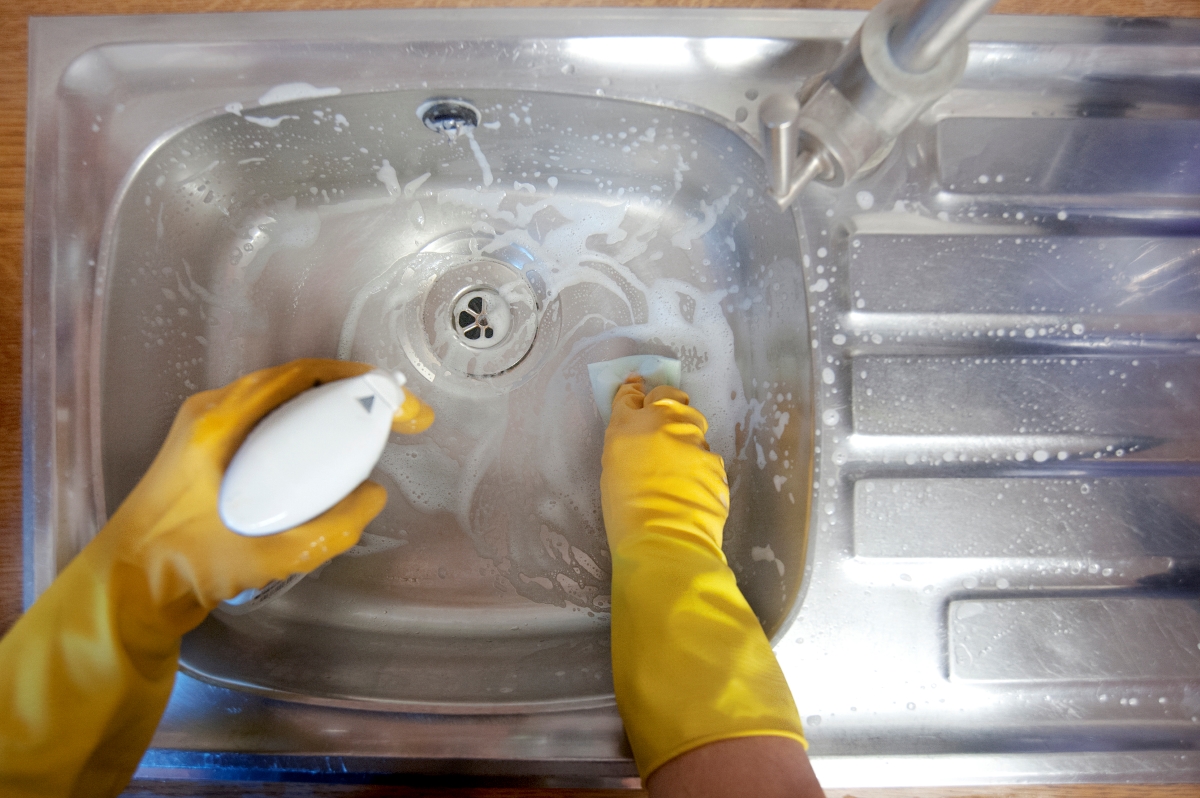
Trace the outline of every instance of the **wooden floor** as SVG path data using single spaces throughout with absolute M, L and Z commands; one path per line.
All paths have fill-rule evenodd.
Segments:
M 21 436 L 22 268 L 26 62 L 26 29 L 28 15 L 189 13 L 193 12 L 420 7 L 521 6 L 565 5 L 580 6 L 772 7 L 865 9 L 874 5 L 874 0 L 620 0 L 517 0 L 507 3 L 484 0 L 52 0 L 7 0 L 0 11 L 0 36 L 6 44 L 0 50 L 0 633 L 7 629 L 21 613 Z M 178 796 L 292 798 L 379 798 L 386 796 L 413 798 L 596 798 L 638 795 L 636 791 L 541 790 L 498 788 L 387 787 L 251 784 L 198 785 L 175 782 L 143 782 L 130 785 L 126 797 Z M 1200 785 L 1167 786 L 1095 786 L 1012 788 L 981 790 L 830 790 L 829 798 L 1195 798 L 1200 798 Z M 1137 16 L 1200 16 L 1200 0 L 999 0 L 995 13 Z

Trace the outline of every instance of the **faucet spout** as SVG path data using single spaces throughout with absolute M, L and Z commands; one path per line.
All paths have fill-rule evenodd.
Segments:
M 779 93 L 765 99 L 759 112 L 770 192 L 782 211 L 790 206 L 810 182 L 814 181 L 836 188 L 882 162 L 898 136 L 929 107 L 953 87 L 965 70 L 968 47 L 965 31 L 994 4 L 995 0 L 885 0 L 875 7 L 828 71 L 809 81 L 799 97 Z
M 808 183 L 818 177 L 828 179 L 833 175 L 832 167 L 819 149 L 811 148 L 799 151 L 800 129 L 798 123 L 801 107 L 795 96 L 776 94 L 766 98 L 760 108 L 760 119 L 770 173 L 770 186 L 768 192 L 782 208 L 788 207 Z

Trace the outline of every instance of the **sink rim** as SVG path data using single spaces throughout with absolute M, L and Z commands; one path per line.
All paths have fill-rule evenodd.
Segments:
M 68 19 L 32 18 L 30 25 L 30 83 L 27 138 L 24 389 L 23 396 L 25 531 L 24 599 L 27 607 L 54 575 L 54 552 L 36 532 L 81 521 L 56 491 L 57 474 L 79 472 L 75 451 L 87 445 L 72 439 L 69 426 L 55 434 L 56 401 L 87 394 L 56 361 L 58 348 L 72 345 L 70 330 L 56 341 L 50 312 L 54 307 L 53 236 L 42 223 L 57 212 L 51 185 L 59 135 L 53 123 L 57 79 L 74 55 L 94 45 L 128 40 L 130 18 Z M 216 41 L 240 22 L 253 22 L 245 35 L 252 40 L 269 38 L 264 25 L 284 22 L 279 38 L 296 38 L 307 26 L 356 15 L 361 31 L 400 21 L 424 24 L 429 39 L 453 40 L 491 25 L 515 38 L 534 38 L 586 20 L 594 22 L 594 30 L 635 33 L 649 21 L 656 31 L 685 30 L 700 35 L 733 31 L 798 41 L 843 42 L 862 19 L 861 12 L 761 11 L 624 10 L 556 9 L 531 11 L 493 10 L 453 14 L 461 32 L 451 37 L 437 32 L 435 23 L 446 18 L 445 12 L 292 12 L 281 14 L 162 16 L 133 18 L 137 35 L 163 41 L 182 36 L 199 43 Z M 1012 765 L 1021 762 L 1021 782 L 1061 780 L 1069 767 L 1072 780 L 1108 781 L 1123 773 L 1142 781 L 1189 781 L 1200 777 L 1200 761 L 1153 750 L 1139 754 L 1078 754 L 1066 759 L 1056 754 L 813 757 L 815 768 L 828 787 L 894 786 L 898 782 L 916 785 L 1011 784 Z M 243 718 L 288 719 L 295 723 L 344 718 L 340 711 L 286 706 L 265 699 L 243 700 L 238 694 L 204 687 L 184 676 L 140 775 L 165 775 L 172 762 L 188 768 L 189 777 L 213 777 L 214 764 L 201 765 L 164 741 L 221 750 L 218 736 L 204 738 L 197 720 L 217 720 L 213 712 L 220 702 L 246 709 Z M 1029 43 L 1096 43 L 1116 34 L 1102 18 L 988 18 L 975 30 L 974 40 L 996 38 Z M 507 749 L 508 759 L 479 766 L 492 773 L 535 772 L 548 760 L 557 772 L 579 772 L 584 763 L 609 762 L 613 773 L 632 773 L 618 728 L 596 733 L 589 751 L 558 749 L 544 761 L 536 751 Z M 332 760 L 362 771 L 406 772 L 402 757 L 368 765 L 335 755 Z M 246 773 L 266 762 L 233 753 L 202 755 Z M 1200 28 L 1197 22 L 1175 20 L 1170 28 L 1194 40 Z M 328 766 L 320 755 L 294 759 L 318 773 Z M 311 739 L 293 750 L 340 750 L 329 738 L 313 748 Z M 500 719 L 498 728 L 515 729 L 514 718 Z M 112 185 L 101 182 L 102 194 L 110 197 Z M 58 292 L 62 303 L 74 299 L 69 292 Z M 601 709 L 588 717 L 616 716 Z M 435 762 L 425 772 L 446 772 Z M 470 740 L 493 739 L 472 731 Z M 567 714 L 548 713 L 538 723 Z M 64 448 L 56 462 L 56 439 Z

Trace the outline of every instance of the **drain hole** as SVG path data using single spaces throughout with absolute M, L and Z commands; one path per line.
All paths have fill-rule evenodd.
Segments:
M 455 99 L 434 99 L 423 103 L 416 111 L 426 127 L 433 131 L 455 137 L 464 130 L 476 127 L 480 122 L 481 114 L 475 107 L 466 101 Z
M 454 304 L 452 316 L 456 330 L 468 344 L 474 348 L 482 348 L 499 343 L 508 333 L 512 323 L 512 313 L 508 305 L 495 289 L 485 286 L 481 286 L 463 293 Z

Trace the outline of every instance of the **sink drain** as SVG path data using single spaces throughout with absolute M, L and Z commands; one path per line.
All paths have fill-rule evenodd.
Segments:
M 454 305 L 452 312 L 453 324 L 467 346 L 480 349 L 491 348 L 504 342 L 512 326 L 512 312 L 507 303 L 496 290 L 489 287 L 477 287 L 463 294 Z
M 510 264 L 476 254 L 451 260 L 432 282 L 424 299 L 421 316 L 425 337 L 432 353 L 444 368 L 469 377 L 492 377 L 505 372 L 521 362 L 532 346 L 538 330 L 539 302 L 524 273 Z
M 503 394 L 533 377 L 557 346 L 562 311 L 557 298 L 548 298 L 540 271 L 543 267 L 522 247 L 510 244 L 495 246 L 495 240 L 464 230 L 449 233 L 396 262 L 390 275 L 365 287 L 355 299 L 352 315 L 346 321 L 338 353 L 395 368 L 411 368 L 426 381 L 459 395 L 471 395 L 482 389 Z

